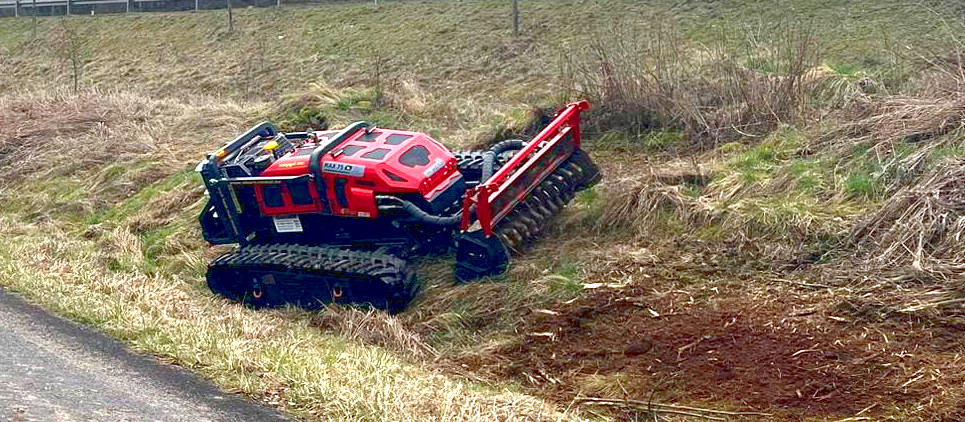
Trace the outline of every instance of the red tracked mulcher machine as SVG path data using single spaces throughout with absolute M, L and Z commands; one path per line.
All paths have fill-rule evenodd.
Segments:
M 197 166 L 210 198 L 199 219 L 205 240 L 213 244 L 239 244 L 238 248 L 215 259 L 207 271 L 207 283 L 215 293 L 256 306 L 296 305 L 312 309 L 331 302 L 360 304 L 400 312 L 420 288 L 407 259 L 415 255 L 456 251 L 455 277 L 463 281 L 504 273 L 512 251 L 534 238 L 577 192 L 593 185 L 601 178 L 598 168 L 580 148 L 580 113 L 588 108 L 588 102 L 575 102 L 560 110 L 554 120 L 529 142 L 508 139 L 482 151 L 452 152 L 424 133 L 378 128 L 360 121 L 341 130 L 281 133 L 270 123 L 259 124 L 210 155 Z

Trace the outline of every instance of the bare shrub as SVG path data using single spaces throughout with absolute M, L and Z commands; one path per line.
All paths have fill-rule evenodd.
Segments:
M 649 33 L 641 34 L 622 29 L 615 29 L 599 36 L 585 48 L 581 59 L 563 67 L 564 82 L 578 93 L 591 99 L 598 107 L 596 125 L 601 128 L 622 127 L 640 131 L 656 127 L 675 128 L 710 146 L 745 135 L 757 136 L 768 132 L 781 123 L 792 123 L 806 116 L 811 93 L 817 84 L 809 72 L 816 62 L 817 42 L 810 26 L 786 23 L 781 38 L 765 41 L 757 39 L 750 30 L 742 43 L 744 51 L 734 52 L 724 37 L 709 45 L 696 44 L 687 40 L 672 23 L 658 17 Z
M 80 81 L 87 63 L 90 59 L 91 54 L 90 47 L 90 36 L 82 31 L 75 25 L 63 22 L 52 31 L 51 49 L 54 56 L 63 62 L 69 70 L 70 78 L 72 82 L 73 90 L 76 92 L 79 88 Z

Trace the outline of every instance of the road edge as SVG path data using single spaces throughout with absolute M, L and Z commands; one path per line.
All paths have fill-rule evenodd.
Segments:
M 31 303 L 18 294 L 0 286 L 0 307 L 11 309 L 28 317 L 35 323 L 60 334 L 92 353 L 101 354 L 116 360 L 132 372 L 148 377 L 161 384 L 194 397 L 211 408 L 222 413 L 230 420 L 246 421 L 251 420 L 275 422 L 291 422 L 295 420 L 277 410 L 250 400 L 239 394 L 226 393 L 209 380 L 194 372 L 181 366 L 160 362 L 155 356 L 139 354 L 132 351 L 121 341 L 112 338 L 101 332 L 49 312 L 40 306 Z

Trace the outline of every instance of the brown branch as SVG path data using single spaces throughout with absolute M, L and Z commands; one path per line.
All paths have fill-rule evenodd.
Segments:
M 615 399 L 591 397 L 578 397 L 574 400 L 577 404 L 584 403 L 592 403 L 596 404 L 644 408 L 650 410 L 669 413 L 694 412 L 733 416 L 772 416 L 768 413 L 743 411 L 728 411 L 695 407 L 654 402 L 648 402 L 636 400 L 622 399 Z M 707 415 L 694 414 L 690 416 L 699 416 L 712 419 L 725 420 L 721 418 L 708 417 Z

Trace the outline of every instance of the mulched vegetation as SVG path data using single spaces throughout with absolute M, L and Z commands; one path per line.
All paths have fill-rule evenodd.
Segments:
M 524 335 L 481 360 L 477 355 L 459 362 L 476 370 L 515 380 L 565 404 L 580 396 L 598 396 L 629 400 L 695 403 L 724 403 L 740 409 L 764 411 L 786 420 L 803 420 L 810 417 L 881 416 L 899 407 L 907 409 L 926 402 L 932 405 L 927 419 L 942 420 L 959 411 L 936 403 L 961 394 L 950 391 L 965 381 L 965 368 L 957 364 L 965 347 L 964 324 L 948 324 L 923 327 L 914 321 L 888 320 L 873 322 L 859 322 L 818 309 L 829 294 L 784 296 L 763 299 L 740 293 L 723 294 L 710 301 L 693 299 L 685 290 L 656 296 L 652 286 L 644 284 L 615 289 L 597 289 L 583 299 L 551 309 L 533 309 L 524 316 L 516 330 Z M 614 385 L 587 380 L 608 380 Z

